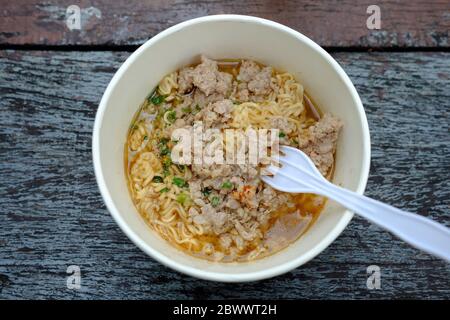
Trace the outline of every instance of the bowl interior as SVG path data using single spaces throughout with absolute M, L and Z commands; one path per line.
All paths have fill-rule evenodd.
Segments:
M 174 248 L 151 231 L 135 209 L 128 192 L 125 177 L 123 155 L 126 134 L 132 119 L 140 104 L 163 76 L 193 61 L 201 52 L 214 59 L 227 58 L 243 58 L 252 59 L 294 74 L 323 111 L 329 111 L 343 120 L 344 126 L 338 145 L 334 183 L 362 193 L 366 183 L 370 153 L 367 123 L 361 104 L 355 90 L 337 63 L 309 39 L 285 27 L 266 20 L 239 16 L 218 16 L 193 20 L 170 28 L 147 42 L 127 60 L 112 80 L 102 100 L 94 129 L 94 162 L 100 189 L 110 212 L 127 235 L 142 249 L 161 262 L 175 269 L 198 277 L 224 281 L 238 281 L 253 280 L 273 276 L 291 269 L 311 259 L 335 239 L 351 219 L 352 214 L 336 204 L 329 201 L 319 218 L 306 234 L 286 249 L 269 257 L 248 263 L 223 264 L 213 263 L 192 257 Z

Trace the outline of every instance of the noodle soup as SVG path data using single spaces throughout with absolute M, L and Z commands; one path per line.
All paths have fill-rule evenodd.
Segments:
M 309 194 L 290 194 L 277 191 L 266 185 L 259 178 L 260 166 L 247 164 L 180 164 L 173 161 L 170 153 L 179 141 L 172 139 L 174 131 L 181 128 L 193 129 L 199 120 L 205 128 L 218 130 L 251 128 L 277 130 L 279 143 L 299 148 L 308 154 L 323 175 L 330 179 L 333 172 L 336 143 L 342 125 L 340 120 L 329 114 L 322 114 L 305 93 L 302 86 L 292 75 L 250 60 L 228 60 L 214 61 L 202 55 L 200 63 L 180 69 L 164 77 L 140 107 L 130 127 L 125 148 L 125 164 L 130 194 L 137 209 L 153 230 L 173 245 L 190 254 L 205 259 L 224 262 L 247 261 L 267 256 L 281 250 L 300 237 L 316 219 L 325 205 L 326 198 Z

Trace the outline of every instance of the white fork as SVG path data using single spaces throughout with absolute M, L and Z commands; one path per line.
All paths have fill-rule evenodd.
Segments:
M 354 212 L 389 231 L 401 239 L 415 247 L 444 259 L 450 262 L 450 229 L 432 220 L 417 214 L 410 213 L 337 186 L 325 179 L 307 155 L 295 148 L 283 146 L 279 150 L 286 155 L 272 159 L 281 164 L 281 168 L 271 165 L 265 168 L 274 176 L 262 175 L 261 179 L 275 189 L 286 192 L 295 193 L 311 193 L 323 195 L 339 203 Z

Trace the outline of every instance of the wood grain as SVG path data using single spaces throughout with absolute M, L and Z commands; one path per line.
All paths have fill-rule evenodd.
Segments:
M 226 284 L 201 281 L 170 270 L 147 256 L 133 245 L 120 230 L 108 213 L 97 189 L 91 161 L 91 136 L 94 117 L 101 96 L 114 72 L 130 53 L 123 52 L 81 52 L 15 51 L 0 51 L 0 262 L 0 299 L 16 298 L 57 299 L 62 298 L 101 299 L 292 298 L 334 299 L 365 298 L 397 299 L 401 298 L 450 299 L 450 265 L 413 249 L 375 226 L 356 217 L 338 239 L 314 260 L 288 274 L 264 281 L 245 284 Z M 369 120 L 373 150 L 371 173 L 367 190 L 369 196 L 430 217 L 450 226 L 450 120 L 450 53 L 357 53 L 343 52 L 334 54 L 354 82 L 363 100 Z M 66 268 L 70 265 L 80 265 L 82 277 L 81 291 L 66 289 Z M 366 286 L 366 268 L 373 263 L 381 268 L 381 290 L 368 290 Z
M 323 46 L 346 47 L 449 47 L 450 13 L 450 2 L 446 0 L 421 0 L 399 1 L 384 0 L 380 1 L 364 0 L 321 1 L 307 0 L 302 1 L 292 0 L 273 1 L 269 0 L 204 0 L 200 1 L 180 0 L 129 1 L 85 0 L 75 1 L 69 0 L 52 0 L 48 1 L 36 0 L 0 0 L 0 45 L 138 45 L 168 27 L 185 20 L 206 15 L 229 13 L 251 15 L 266 18 L 282 23 L 303 33 Z M 70 30 L 66 25 L 66 12 L 68 5 L 77 4 L 81 10 L 81 30 Z M 366 12 L 368 5 L 377 4 L 381 10 L 381 30 L 369 30 L 366 26 L 366 21 L 369 16 Z

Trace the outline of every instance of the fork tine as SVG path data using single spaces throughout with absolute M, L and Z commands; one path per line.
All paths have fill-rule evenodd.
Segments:
M 266 176 L 270 175 L 275 176 L 278 171 L 280 168 L 277 167 L 273 165 L 270 165 L 265 167 L 262 169 L 268 173 L 269 174 L 263 174 Z
M 259 176 L 263 181 L 275 189 L 286 192 L 292 192 L 296 193 L 303 192 L 307 192 L 311 189 L 300 180 L 294 177 L 296 176 L 291 172 L 285 172 L 284 173 L 285 169 L 271 165 L 266 168 L 269 173 L 273 174 L 273 176 Z
M 295 148 L 290 147 L 286 146 L 282 146 L 280 149 L 286 156 L 279 156 L 279 162 L 283 164 L 291 166 L 301 171 L 307 171 L 312 173 L 318 177 L 323 177 L 315 165 L 309 157 L 301 151 Z

